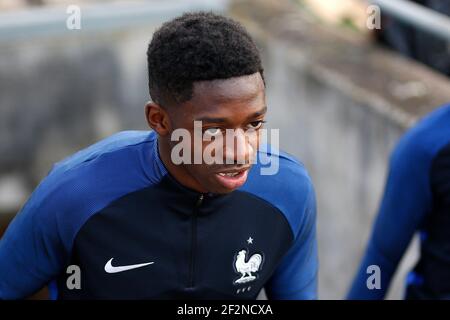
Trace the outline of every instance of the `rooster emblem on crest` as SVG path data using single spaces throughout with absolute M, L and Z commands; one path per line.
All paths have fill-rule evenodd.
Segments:
M 262 255 L 258 253 L 253 254 L 246 262 L 247 250 L 240 250 L 235 259 L 234 265 L 237 272 L 241 274 L 240 278 L 234 281 L 235 284 L 241 284 L 249 282 L 254 280 L 257 278 L 251 273 L 256 273 L 260 268 L 263 259 Z

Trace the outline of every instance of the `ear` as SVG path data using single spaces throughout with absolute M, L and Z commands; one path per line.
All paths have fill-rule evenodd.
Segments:
M 171 128 L 169 115 L 168 115 L 167 111 L 162 108 L 159 104 L 149 101 L 145 107 L 145 113 L 148 125 L 154 130 L 161 136 L 164 136 L 170 133 Z

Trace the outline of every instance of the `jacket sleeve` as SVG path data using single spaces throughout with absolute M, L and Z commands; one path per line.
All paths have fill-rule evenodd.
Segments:
M 65 260 L 65 250 L 58 232 L 57 209 L 53 201 L 49 200 L 47 189 L 48 181 L 44 180 L 33 193 L 26 203 L 10 224 L 4 235 L 0 240 L 0 299 L 22 299 L 34 293 L 45 285 L 59 273 Z
M 304 208 L 300 209 L 302 213 L 302 222 L 293 244 L 272 277 L 265 289 L 269 299 L 292 300 L 317 299 L 318 256 L 317 250 L 316 227 L 316 203 L 314 190 L 310 181 L 308 188 L 308 194 Z

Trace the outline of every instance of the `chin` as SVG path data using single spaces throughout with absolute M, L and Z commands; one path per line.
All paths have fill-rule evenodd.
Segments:
M 223 188 L 219 191 L 218 191 L 214 193 L 221 194 L 227 194 L 232 192 L 236 190 L 238 188 L 234 189 L 227 189 Z
M 208 192 L 216 194 L 228 194 L 239 188 L 230 189 L 225 187 L 221 185 L 213 184 L 211 184 L 204 189 L 209 191 Z

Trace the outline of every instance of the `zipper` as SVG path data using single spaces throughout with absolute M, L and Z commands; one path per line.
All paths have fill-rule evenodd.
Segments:
M 191 246 L 190 255 L 189 278 L 189 282 L 188 286 L 189 288 L 193 288 L 195 284 L 195 259 L 197 236 L 197 218 L 198 210 L 202 203 L 204 199 L 204 194 L 200 194 L 198 198 L 194 208 L 193 213 L 191 220 Z

